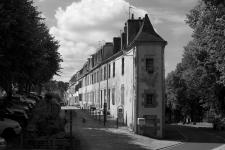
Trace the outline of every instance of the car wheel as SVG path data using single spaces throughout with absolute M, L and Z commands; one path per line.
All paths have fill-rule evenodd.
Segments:
M 2 134 L 2 137 L 6 139 L 7 140 L 11 139 L 12 138 L 16 135 L 15 131 L 11 128 L 8 128 L 4 130 Z

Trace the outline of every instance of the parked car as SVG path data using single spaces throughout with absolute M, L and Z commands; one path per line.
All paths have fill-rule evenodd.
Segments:
M 213 128 L 217 130 L 225 130 L 225 118 L 216 118 L 215 120 L 214 118 L 213 124 Z
M 10 101 L 5 103 L 8 103 L 5 105 L 11 108 L 14 108 L 23 110 L 27 112 L 27 113 L 30 112 L 31 108 L 29 108 L 26 104 L 14 101 Z
M 19 100 L 20 102 L 27 103 L 34 105 L 36 104 L 36 101 L 35 100 L 22 95 L 17 95 L 19 94 L 13 96 L 15 97 L 12 98 Z
M 20 134 L 21 130 L 21 126 L 20 125 L 17 121 L 6 118 L 0 117 L 0 134 L 3 138 L 8 139 L 6 138 L 10 138 L 17 134 Z
M 8 107 L 12 107 L 10 106 L 15 105 L 17 107 L 21 107 L 19 108 L 27 111 L 29 108 L 29 111 L 33 108 L 36 102 L 35 101 L 35 100 L 31 102 L 29 101 L 31 100 L 25 101 L 27 100 L 23 100 L 25 99 L 21 97 L 18 95 L 15 96 L 14 95 L 11 102 L 5 102 Z M 23 108 L 21 108 L 22 105 Z
M 0 150 L 6 150 L 7 144 L 6 140 L 4 138 L 0 137 Z
M 5 118 L 9 118 L 13 120 L 18 121 L 22 127 L 25 127 L 27 125 L 29 117 L 28 116 L 24 110 L 12 108 L 6 108 L 7 113 L 5 114 L 4 115 Z
M 32 99 L 36 101 L 36 102 L 42 99 L 42 96 L 37 94 L 38 93 L 32 92 L 31 91 L 27 97 Z

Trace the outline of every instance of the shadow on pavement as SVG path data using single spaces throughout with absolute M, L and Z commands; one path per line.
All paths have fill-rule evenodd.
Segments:
M 113 125 L 113 126 L 109 125 L 109 122 L 107 122 L 105 127 L 103 126 L 103 122 L 99 122 L 98 120 L 92 118 L 86 113 L 78 109 L 75 113 L 73 120 L 73 124 L 74 130 L 73 129 L 74 136 L 80 139 L 80 148 L 75 149 L 84 150 L 145 150 L 150 149 L 149 147 L 145 145 L 141 145 L 141 143 L 139 143 L 131 136 L 124 131 L 116 128 L 117 127 Z M 86 120 L 85 123 L 83 122 L 83 118 L 87 119 Z
M 212 129 L 214 128 L 192 127 L 185 126 L 179 125 L 173 125 L 167 124 L 166 127 L 166 134 L 165 139 L 170 140 L 175 140 L 185 142 L 204 143 L 225 143 L 225 131 L 217 131 Z

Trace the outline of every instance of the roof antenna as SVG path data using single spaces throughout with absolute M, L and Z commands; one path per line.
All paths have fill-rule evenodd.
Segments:
M 132 8 L 130 1 L 129 3 L 129 19 L 131 19 L 131 9 L 135 8 L 133 6 Z

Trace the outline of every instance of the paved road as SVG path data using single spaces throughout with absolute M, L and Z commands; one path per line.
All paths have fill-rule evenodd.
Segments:
M 81 150 L 144 150 L 164 148 L 164 150 L 170 149 L 173 150 L 209 150 L 213 149 L 220 150 L 225 150 L 225 136 L 225 132 L 219 131 L 221 132 L 214 131 L 213 129 L 199 128 L 188 127 L 176 125 L 170 125 L 166 127 L 168 135 L 172 135 L 172 138 L 167 136 L 167 140 L 171 140 L 171 142 L 162 140 L 157 140 L 133 134 L 126 130 L 126 128 L 120 129 L 116 129 L 114 124 L 113 127 L 107 124 L 106 128 L 103 126 L 103 122 L 100 122 L 81 110 L 74 110 L 73 117 L 73 133 L 77 138 L 81 140 Z M 85 117 L 86 121 L 84 124 L 82 121 Z M 173 142 L 174 140 L 179 141 L 183 142 Z M 173 147 L 166 147 L 171 146 Z
M 157 149 L 169 146 L 176 144 L 180 144 L 180 142 L 169 141 L 152 139 L 150 138 L 134 134 L 128 131 L 127 128 L 123 127 L 118 129 L 114 127 L 107 125 L 107 127 L 104 127 L 102 122 L 99 123 L 99 121 L 95 120 L 86 113 L 85 113 L 81 110 L 74 110 L 73 115 L 73 133 L 76 138 L 80 139 L 81 143 L 81 150 L 142 150 Z M 82 119 L 85 118 L 87 122 L 83 123 Z

